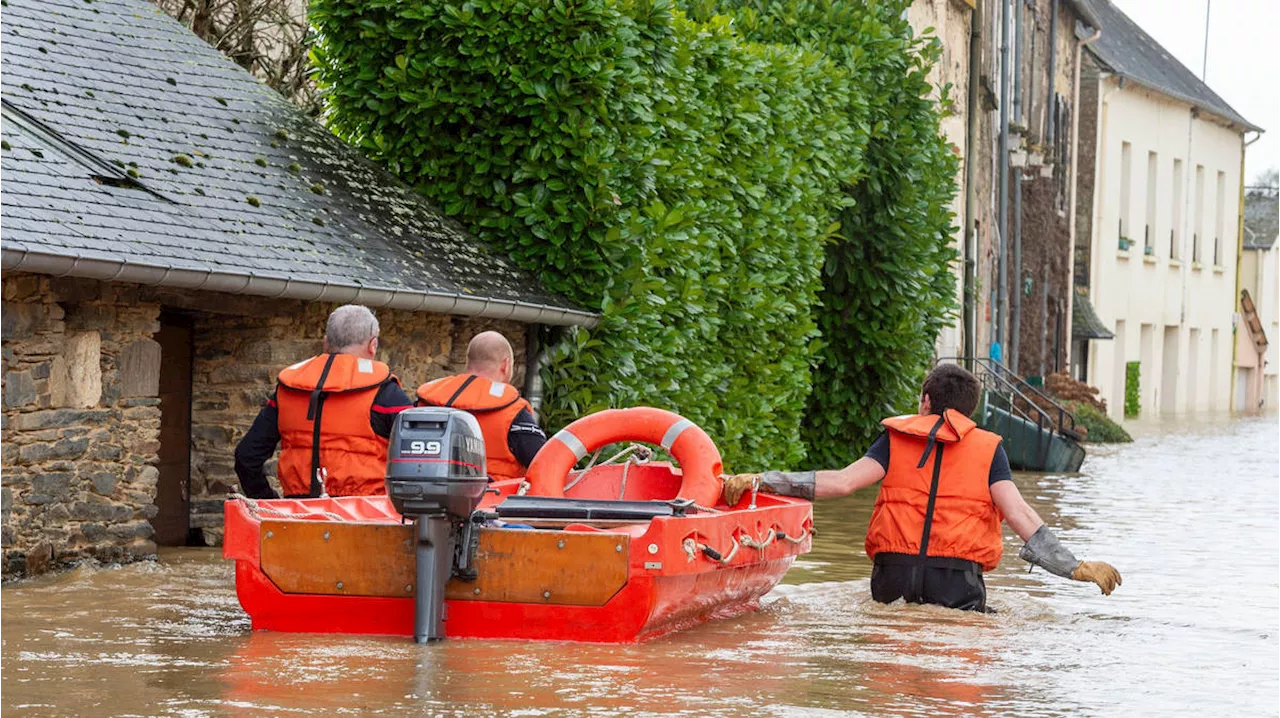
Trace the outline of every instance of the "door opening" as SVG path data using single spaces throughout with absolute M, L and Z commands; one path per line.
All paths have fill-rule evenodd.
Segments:
M 159 462 L 159 476 L 155 500 L 159 512 L 151 520 L 158 545 L 187 545 L 190 531 L 189 497 L 192 388 L 193 330 L 192 319 L 186 315 L 162 312 L 160 319 L 160 329 L 154 338 L 161 348 L 159 391 L 161 415 Z

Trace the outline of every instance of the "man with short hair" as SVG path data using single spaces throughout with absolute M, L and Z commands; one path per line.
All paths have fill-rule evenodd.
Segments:
M 842 470 L 809 472 L 767 472 L 726 477 L 724 499 L 732 507 L 754 484 L 765 492 L 811 499 L 843 496 L 883 480 L 865 541 L 866 554 L 874 561 L 870 587 L 875 600 L 886 604 L 898 599 L 977 611 L 986 611 L 986 590 L 981 574 L 996 567 L 1003 551 L 1000 523 L 1003 518 L 1026 543 L 1019 557 L 1058 576 L 1096 583 L 1107 596 L 1121 581 L 1120 575 L 1110 564 L 1078 560 L 1064 547 L 1017 491 L 999 435 L 977 428 L 969 416 L 976 409 L 982 388 L 975 376 L 955 364 L 941 364 L 924 380 L 918 414 L 884 419 L 885 430 L 862 458 Z
M 529 464 L 547 440 L 535 417 L 529 404 L 510 383 L 514 372 L 514 357 L 510 342 L 497 331 L 485 331 L 475 336 L 468 345 L 466 366 L 463 373 L 422 384 L 417 391 L 419 405 L 450 407 L 467 411 L 477 418 L 485 442 L 487 471 L 492 481 L 523 477 Z
M 285 498 L 383 494 L 388 440 L 396 415 L 412 403 L 386 364 L 375 360 L 378 345 L 379 323 L 371 310 L 361 305 L 344 305 L 329 314 L 322 354 L 283 369 L 278 375 L 277 386 L 235 451 L 235 469 L 245 495 L 254 498 L 277 498 L 262 469 L 279 444 L 281 449 L 277 473 Z

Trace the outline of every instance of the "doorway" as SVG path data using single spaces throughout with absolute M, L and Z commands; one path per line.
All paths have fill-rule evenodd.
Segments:
M 193 345 L 193 324 L 190 316 L 162 311 L 160 318 L 160 329 L 154 338 L 161 348 L 159 391 L 161 415 L 159 462 L 159 476 L 155 500 L 159 512 L 151 519 L 157 545 L 187 545 L 190 526 L 189 504 Z

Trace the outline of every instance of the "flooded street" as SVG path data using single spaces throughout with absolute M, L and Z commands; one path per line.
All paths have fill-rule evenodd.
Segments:
M 1094 587 L 1027 570 L 1007 529 L 1005 560 L 987 579 L 994 616 L 871 602 L 862 541 L 875 491 L 817 505 L 818 540 L 756 614 L 711 624 L 634 647 L 459 640 L 419 647 L 409 640 L 253 633 L 235 598 L 232 566 L 215 550 L 166 550 L 159 561 L 115 569 L 84 568 L 3 588 L 3 709 L 6 715 L 214 716 L 219 715 L 601 715 L 782 716 L 819 715 L 1276 715 L 1280 687 L 1278 441 L 1275 417 L 1139 428 L 1135 445 L 1092 448 L 1081 475 L 1017 477 L 1022 492 L 1079 557 L 1114 562 L 1125 584 L 1108 598 Z

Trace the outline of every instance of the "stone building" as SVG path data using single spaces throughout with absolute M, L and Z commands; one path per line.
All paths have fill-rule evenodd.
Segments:
M 145 0 L 7 0 L 0 28 L 4 46 L 2 176 L 3 391 L 2 534 L 4 576 L 30 574 L 88 557 L 117 562 L 154 556 L 156 544 L 217 543 L 221 537 L 221 499 L 236 483 L 231 452 L 273 386 L 276 370 L 318 352 L 326 313 L 343 302 L 373 306 L 381 322 L 381 354 L 408 388 L 460 367 L 468 338 L 484 328 L 498 328 L 512 338 L 521 362 L 533 362 L 542 326 L 592 324 L 596 317 L 541 289 L 537 281 L 442 217 L 433 207 Z
M 1090 342 L 1077 363 L 1077 374 L 1096 387 L 1116 418 L 1123 413 L 1127 385 L 1137 392 L 1140 413 L 1174 414 L 1225 411 L 1232 408 L 1232 368 L 1239 295 L 1237 279 L 1241 231 L 1241 187 L 1245 134 L 1259 131 L 1108 0 L 1088 0 L 1104 27 L 1101 37 L 1088 46 L 1082 76 L 1082 98 L 1080 151 L 1096 158 L 1079 180 L 1082 203 L 1089 209 L 1078 216 L 1077 259 L 1080 286 L 1086 286 L 1099 318 L 1115 335 L 1114 341 Z

